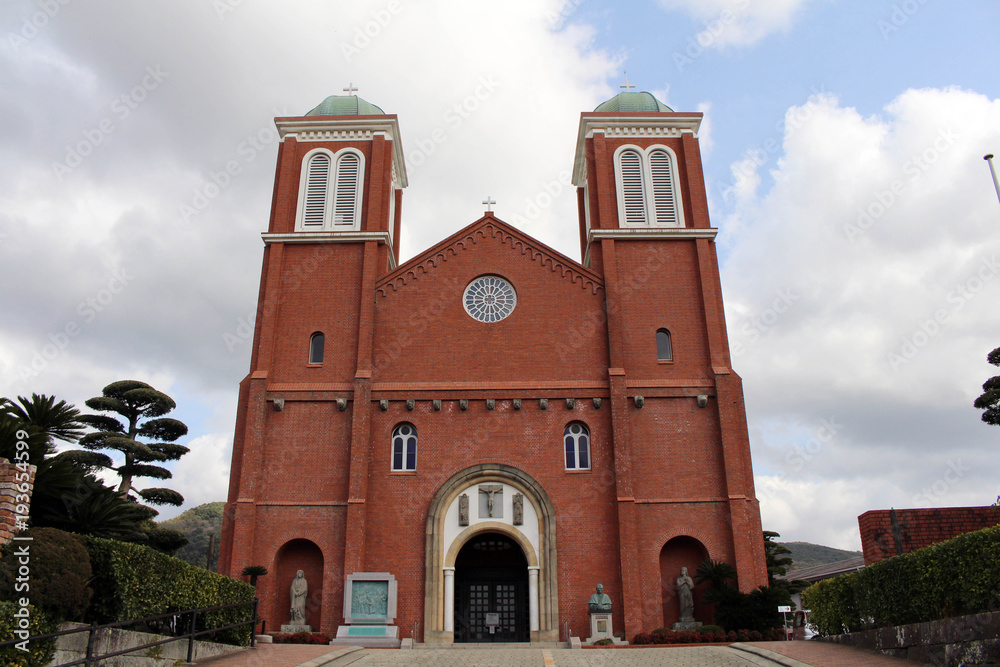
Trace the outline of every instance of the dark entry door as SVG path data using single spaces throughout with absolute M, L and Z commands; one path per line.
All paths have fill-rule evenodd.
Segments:
M 506 536 L 495 534 L 485 534 L 474 538 L 463 547 L 456 560 L 455 629 L 454 640 L 458 642 L 525 642 L 530 640 L 528 629 L 527 563 L 520 546 Z
M 526 583 L 503 573 L 496 573 L 495 577 L 480 579 L 460 579 L 456 613 L 455 642 L 521 642 L 528 641 L 527 623 L 528 611 Z M 490 621 L 497 621 L 497 625 L 491 627 Z

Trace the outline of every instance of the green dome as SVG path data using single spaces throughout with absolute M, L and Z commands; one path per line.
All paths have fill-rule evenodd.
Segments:
M 337 116 L 360 115 L 385 115 L 382 109 L 355 95 L 348 95 L 342 96 L 334 95 L 326 98 L 317 106 L 306 114 L 306 116 Z
M 628 113 L 651 112 L 673 112 L 673 110 L 661 102 L 648 92 L 623 92 L 597 106 L 594 112 L 607 112 L 614 113 L 623 112 Z

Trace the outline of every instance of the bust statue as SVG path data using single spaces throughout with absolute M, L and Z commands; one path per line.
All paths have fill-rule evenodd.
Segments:
M 606 613 L 612 611 L 612 602 L 610 597 L 603 592 L 603 585 L 599 583 L 596 588 L 596 593 L 590 597 L 588 605 L 590 613 Z

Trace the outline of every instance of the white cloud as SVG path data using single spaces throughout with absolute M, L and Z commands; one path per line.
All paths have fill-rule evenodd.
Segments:
M 719 48 L 751 45 L 776 32 L 789 30 L 795 16 L 809 0 L 659 0 L 659 4 L 667 10 L 683 11 L 700 23 L 700 31 L 691 38 L 702 48 Z
M 996 494 L 995 478 L 985 472 L 1000 465 L 1000 453 L 971 403 L 990 372 L 984 355 L 999 344 L 1000 318 L 992 307 L 1000 298 L 1000 265 L 995 241 L 996 201 L 982 158 L 986 146 L 1000 144 L 999 102 L 965 90 L 908 90 L 887 105 L 882 116 L 865 117 L 829 96 L 813 97 L 808 110 L 790 109 L 780 158 L 766 176 L 753 170 L 724 224 L 731 253 L 723 272 L 734 364 L 745 379 L 759 475 L 769 466 L 781 470 L 781 458 L 805 443 L 820 418 L 833 418 L 844 424 L 828 448 L 800 474 L 791 475 L 804 498 L 814 498 L 825 485 L 850 481 L 869 487 L 867 508 L 989 503 Z M 842 533 L 858 513 L 855 501 L 820 505 L 832 527 Z M 938 494 L 933 485 L 955 466 L 969 468 Z M 780 505 L 770 504 L 768 511 L 781 517 Z

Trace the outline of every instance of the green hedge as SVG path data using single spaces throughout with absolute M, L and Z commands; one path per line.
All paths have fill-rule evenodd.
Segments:
M 90 620 L 103 623 L 147 617 L 197 607 L 208 607 L 253 600 L 255 589 L 248 584 L 206 570 L 140 545 L 92 537 L 88 537 L 85 542 L 90 555 L 94 579 L 92 585 L 95 592 L 89 614 Z M 251 619 L 251 612 L 248 606 L 199 615 L 198 629 L 214 628 Z M 200 638 L 240 645 L 248 645 L 252 628 L 249 625 Z
M 41 609 L 31 605 L 23 608 L 15 601 L 0 601 L 0 641 L 23 641 L 23 636 L 15 636 L 15 630 L 27 630 L 30 636 L 48 634 L 56 630 L 55 625 Z M 0 648 L 0 663 L 7 667 L 43 667 L 51 661 L 55 651 L 55 638 L 42 641 L 32 641 L 27 645 L 28 651 L 22 651 L 14 645 Z M 27 609 L 27 620 L 23 628 L 20 619 L 14 614 L 24 614 L 24 609 Z
M 1000 602 L 1000 526 L 965 534 L 944 542 L 873 564 L 860 571 L 816 583 L 803 592 L 804 605 L 812 610 L 811 618 L 823 634 L 836 634 L 869 628 L 910 624 L 987 611 L 996 611 Z

